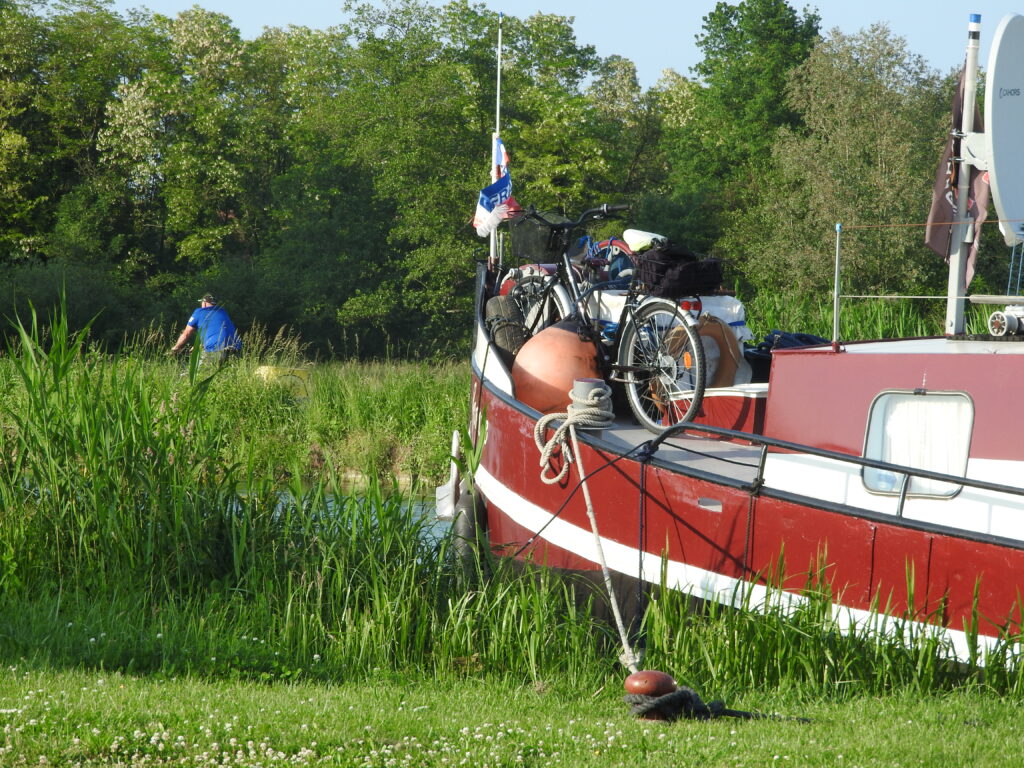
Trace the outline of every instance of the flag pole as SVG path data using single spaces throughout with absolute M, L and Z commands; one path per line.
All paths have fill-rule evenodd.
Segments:
M 497 157 L 497 147 L 500 134 L 501 92 L 502 48 L 502 29 L 503 13 L 499 11 L 497 45 L 496 107 L 495 118 L 495 128 L 492 137 L 491 160 L 491 172 L 492 182 L 497 180 L 495 176 L 495 168 Z M 499 253 L 497 227 L 490 233 L 489 244 L 489 263 L 492 268 L 498 264 Z
M 974 239 L 979 235 L 970 216 L 971 169 L 968 161 L 962 157 L 954 159 L 961 164 L 958 173 L 957 208 L 956 228 L 949 260 L 949 268 L 945 330 L 947 336 L 962 334 L 965 328 L 964 313 L 964 297 L 966 292 L 965 273 L 965 262 Z M 968 35 L 964 73 L 964 86 L 960 132 L 964 137 L 973 132 L 976 95 L 981 14 L 971 14 L 969 18 Z M 961 155 L 965 154 L 961 148 Z
M 499 12 L 498 32 L 497 41 L 497 57 L 496 100 L 495 135 L 500 135 L 501 86 L 502 64 L 502 29 L 503 13 Z

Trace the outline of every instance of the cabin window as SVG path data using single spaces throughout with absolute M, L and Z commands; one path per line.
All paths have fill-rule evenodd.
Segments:
M 953 475 L 965 475 L 973 421 L 973 402 L 965 395 L 957 392 L 882 392 L 872 403 L 868 421 L 864 454 L 865 458 Z M 900 494 L 905 474 L 865 467 L 861 473 L 867 490 L 877 493 Z M 960 485 L 912 476 L 907 493 L 916 496 L 951 497 L 960 491 Z

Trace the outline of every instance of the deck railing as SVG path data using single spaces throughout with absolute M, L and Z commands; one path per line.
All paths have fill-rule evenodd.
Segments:
M 662 444 L 674 437 L 688 433 L 710 434 L 751 444 L 761 449 L 756 475 L 750 486 L 751 490 L 757 490 L 765 485 L 765 469 L 769 452 L 773 449 L 804 455 L 808 455 L 896 474 L 903 476 L 898 498 L 896 516 L 902 518 L 911 480 L 917 478 L 941 482 L 1024 498 L 1024 488 L 886 462 L 764 436 L 702 424 L 685 423 L 672 426 L 649 442 L 647 456 L 653 456 Z

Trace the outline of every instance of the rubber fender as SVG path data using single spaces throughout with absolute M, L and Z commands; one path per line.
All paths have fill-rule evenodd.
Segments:
M 492 341 L 507 368 L 511 368 L 513 359 L 525 343 L 527 334 L 521 310 L 510 296 L 499 295 L 488 300 L 485 306 L 485 323 Z

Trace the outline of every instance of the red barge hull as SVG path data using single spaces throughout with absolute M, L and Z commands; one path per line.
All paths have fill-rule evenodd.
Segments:
M 508 370 L 491 347 L 482 323 L 478 324 L 473 370 L 471 438 L 484 441 L 474 483 L 486 514 L 487 537 L 494 553 L 569 571 L 597 570 L 599 559 L 579 479 L 585 472 L 607 566 L 624 577 L 676 589 L 705 600 L 752 608 L 772 598 L 794 609 L 807 600 L 808 586 L 826 587 L 839 625 L 908 635 L 908 629 L 941 634 L 959 659 L 974 658 L 1020 634 L 1024 580 L 1024 493 L 1019 486 L 1024 466 L 1018 459 L 1020 417 L 1005 406 L 1014 402 L 1012 383 L 1024 376 L 1024 343 L 937 338 L 875 342 L 788 350 L 774 355 L 769 384 L 710 390 L 700 417 L 688 430 L 652 445 L 652 435 L 623 418 L 611 428 L 579 431 L 580 454 L 565 480 L 555 485 L 543 483 L 533 428 L 541 414 L 516 399 Z M 884 460 L 901 453 L 900 442 L 941 442 L 933 402 L 940 418 L 954 420 L 942 461 L 965 459 L 961 472 L 943 472 Z M 895 446 L 874 457 L 872 430 L 881 428 Z M 911 478 L 906 489 L 877 484 L 891 475 Z M 890 400 L 893 416 L 878 416 L 879 403 Z M 913 426 L 917 417 L 922 425 L 907 436 L 895 432 Z

